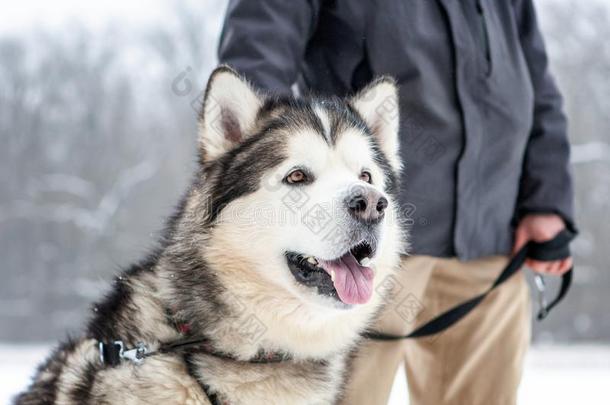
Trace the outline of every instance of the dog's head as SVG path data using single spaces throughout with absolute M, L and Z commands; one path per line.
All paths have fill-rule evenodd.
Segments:
M 392 79 L 384 78 L 375 81 L 354 97 L 347 100 L 307 98 L 274 98 L 260 94 L 228 67 L 220 67 L 213 72 L 209 80 L 200 119 L 199 144 L 201 171 L 200 194 L 207 199 L 205 210 L 210 225 L 205 256 L 215 268 L 223 268 L 224 278 L 230 273 L 233 285 L 242 285 L 245 291 L 255 285 L 273 294 L 293 297 L 299 305 L 336 310 L 350 310 L 369 303 L 377 285 L 396 264 L 402 244 L 395 199 L 397 177 L 400 167 L 398 155 L 398 110 L 397 89 Z

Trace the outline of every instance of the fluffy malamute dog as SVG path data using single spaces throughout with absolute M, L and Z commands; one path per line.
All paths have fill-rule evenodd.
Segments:
M 313 98 L 278 98 L 260 94 L 228 67 L 219 67 L 209 79 L 200 119 L 199 142 L 199 168 L 176 213 L 170 219 L 160 246 L 151 256 L 118 276 L 110 294 L 93 307 L 93 316 L 82 337 L 62 343 L 39 369 L 30 388 L 16 399 L 16 404 L 330 404 L 340 399 L 351 352 L 383 302 L 376 289 L 398 265 L 403 239 L 397 218 L 396 177 L 399 170 L 397 90 L 392 79 L 380 78 L 349 100 Z

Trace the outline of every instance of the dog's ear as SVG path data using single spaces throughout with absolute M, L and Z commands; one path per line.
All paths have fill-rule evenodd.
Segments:
M 353 108 L 358 112 L 370 129 L 375 137 L 380 147 L 395 171 L 399 171 L 401 167 L 401 161 L 399 155 L 399 116 L 398 89 L 394 80 L 389 77 L 381 77 L 371 83 L 353 97 L 349 101 Z
M 262 99 L 244 78 L 228 66 L 220 66 L 213 71 L 209 78 L 199 119 L 199 147 L 202 161 L 209 161 L 217 158 L 244 141 L 251 132 L 258 112 L 262 104 Z

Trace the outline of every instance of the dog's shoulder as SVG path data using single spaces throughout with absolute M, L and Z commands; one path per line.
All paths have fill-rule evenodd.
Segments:
M 65 403 L 83 404 L 95 397 L 95 403 L 122 403 L 104 399 L 128 394 L 129 388 L 117 381 L 121 380 L 154 386 L 154 381 L 143 381 L 141 377 L 143 369 L 156 368 L 151 375 L 164 375 L 171 371 L 175 372 L 177 381 L 189 377 L 180 356 L 168 356 L 150 361 L 136 373 L 132 363 L 110 368 L 100 360 L 99 343 L 120 340 L 128 347 L 133 347 L 139 342 L 147 342 L 153 345 L 162 341 L 175 339 L 178 333 L 171 323 L 160 296 L 161 285 L 156 271 L 157 259 L 154 254 L 143 261 L 132 266 L 119 274 L 114 280 L 107 294 L 91 307 L 91 316 L 81 338 L 68 338 L 56 348 L 36 372 L 29 388 L 14 399 L 17 405 Z M 143 390 L 138 395 L 147 395 Z

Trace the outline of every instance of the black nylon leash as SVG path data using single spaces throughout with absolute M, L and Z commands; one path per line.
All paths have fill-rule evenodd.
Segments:
M 527 258 L 543 261 L 551 261 L 563 259 L 570 256 L 569 243 L 577 236 L 575 231 L 564 229 L 551 240 L 541 243 L 530 241 L 516 253 L 488 290 L 442 313 L 428 322 L 407 335 L 395 335 L 372 331 L 363 332 L 362 336 L 370 340 L 389 341 L 430 336 L 446 330 L 468 314 L 494 290 L 522 268 Z M 561 285 L 557 295 L 549 304 L 543 303 L 537 315 L 538 320 L 544 319 L 548 314 L 566 295 L 570 287 L 572 280 L 573 268 L 562 275 Z
M 254 364 L 273 363 L 278 363 L 287 361 L 292 359 L 289 355 L 281 353 L 262 353 L 251 359 L 245 360 L 239 359 L 227 353 L 215 350 L 211 346 L 209 339 L 205 338 L 186 338 L 175 341 L 161 344 L 157 350 L 153 351 L 149 351 L 148 346 L 142 343 L 138 343 L 135 348 L 126 350 L 123 341 L 115 341 L 107 343 L 103 342 L 99 342 L 100 359 L 103 365 L 116 366 L 120 364 L 122 360 L 128 360 L 134 363 L 140 363 L 146 358 L 163 354 L 176 353 L 189 354 L 203 354 L 230 361 Z

